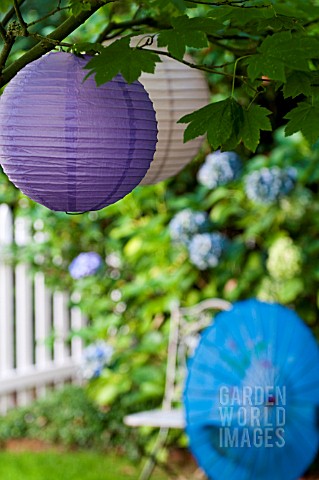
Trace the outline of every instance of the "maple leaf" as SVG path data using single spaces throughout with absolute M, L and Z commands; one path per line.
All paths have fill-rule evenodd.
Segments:
M 305 138 L 312 144 L 313 144 L 318 140 L 319 136 L 319 105 L 317 104 L 312 105 L 306 102 L 300 102 L 297 107 L 288 112 L 284 118 L 290 119 L 285 128 L 285 135 L 289 136 L 299 131 L 301 131 Z
M 154 73 L 156 64 L 156 62 L 161 62 L 160 58 L 158 55 L 143 49 L 135 48 L 130 48 L 130 37 L 125 37 L 116 41 L 107 47 L 103 48 L 102 52 L 89 61 L 85 68 L 91 71 L 87 75 L 95 74 L 95 79 L 98 86 L 111 80 L 119 73 L 121 73 L 127 82 L 131 83 L 138 79 L 142 72 Z
M 247 111 L 230 96 L 228 99 L 208 105 L 194 112 L 183 117 L 178 121 L 181 123 L 189 123 L 184 134 L 184 142 L 206 133 L 209 142 L 213 148 L 232 149 L 236 147 L 241 140 L 249 150 L 255 151 L 259 142 L 260 136 L 260 130 L 271 130 L 271 125 L 268 116 L 271 112 L 265 108 L 257 105 L 252 106 Z

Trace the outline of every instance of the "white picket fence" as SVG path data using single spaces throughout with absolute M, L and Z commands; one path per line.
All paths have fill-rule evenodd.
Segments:
M 82 341 L 79 336 L 73 336 L 69 340 L 69 332 L 81 329 L 86 321 L 78 307 L 68 308 L 69 299 L 67 293 L 58 291 L 52 292 L 46 287 L 44 275 L 40 273 L 32 275 L 28 264 L 20 263 L 14 268 L 10 263 L 6 254 L 9 246 L 14 243 L 18 246 L 22 246 L 33 240 L 30 231 L 30 227 L 27 218 L 13 219 L 10 207 L 1 203 L 0 208 L 0 413 L 6 413 L 8 409 L 16 405 L 26 405 L 35 398 L 44 395 L 48 389 L 58 387 L 69 381 L 76 381 L 79 377 L 79 366 L 81 361 L 83 349 Z M 53 341 L 51 345 L 48 340 L 53 334 Z

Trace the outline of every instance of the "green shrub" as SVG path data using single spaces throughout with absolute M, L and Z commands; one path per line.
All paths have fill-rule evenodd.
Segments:
M 103 450 L 115 447 L 119 447 L 132 457 L 137 455 L 139 446 L 136 442 L 135 432 L 124 425 L 122 421 L 124 413 L 122 407 L 115 404 L 110 411 L 101 411 L 89 398 L 84 388 L 70 385 L 60 390 L 48 394 L 46 398 L 37 400 L 29 406 L 10 410 L 6 416 L 1 418 L 0 425 L 0 442 L 4 442 L 9 439 L 16 438 L 31 438 L 68 447 L 103 449 Z

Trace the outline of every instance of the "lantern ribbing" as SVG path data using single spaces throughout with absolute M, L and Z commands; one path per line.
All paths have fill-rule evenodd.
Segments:
M 157 130 L 154 109 L 147 93 L 138 81 L 128 85 L 120 75 L 98 88 L 92 76 L 83 82 L 86 72 L 83 68 L 89 59 L 62 52 L 48 54 L 24 68 L 7 86 L 0 103 L 0 160 L 5 172 L 16 186 L 31 198 L 53 210 L 79 212 L 99 209 L 117 201 L 131 191 L 143 178 L 152 160 L 155 150 Z
M 183 137 L 185 125 L 176 123 L 181 117 L 206 105 L 209 101 L 209 91 L 207 83 L 202 73 L 191 69 L 185 65 L 163 55 L 161 63 L 157 63 L 154 75 L 143 73 L 139 79 L 149 94 L 154 106 L 158 123 L 158 141 L 155 155 L 151 167 L 141 182 L 141 185 L 155 184 L 176 174 L 186 166 L 198 152 L 203 141 L 201 137 L 186 143 L 183 142 Z

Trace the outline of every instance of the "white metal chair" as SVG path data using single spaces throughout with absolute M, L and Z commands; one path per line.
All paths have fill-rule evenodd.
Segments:
M 184 429 L 185 425 L 184 413 L 181 404 L 182 391 L 186 374 L 186 368 L 187 358 L 192 354 L 196 347 L 200 336 L 200 331 L 212 322 L 212 310 L 229 310 L 232 304 L 222 299 L 212 298 L 203 301 L 196 305 L 186 308 L 182 308 L 176 304 L 171 307 L 167 363 L 166 370 L 166 378 L 164 395 L 161 409 L 139 412 L 124 417 L 124 423 L 129 426 L 134 427 L 156 427 L 160 429 L 159 433 L 151 454 L 145 464 L 140 476 L 140 480 L 146 480 L 150 478 L 156 463 L 156 456 L 158 452 L 164 445 L 170 428 Z

